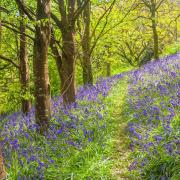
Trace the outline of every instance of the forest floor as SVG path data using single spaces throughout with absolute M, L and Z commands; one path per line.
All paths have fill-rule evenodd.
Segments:
M 128 78 L 126 75 L 114 88 L 112 92 L 108 97 L 107 100 L 110 98 L 112 102 L 111 107 L 111 111 L 113 112 L 109 112 L 112 116 L 112 121 L 114 121 L 115 130 L 114 135 L 115 133 L 114 139 L 112 140 L 114 145 L 112 157 L 114 166 L 113 165 L 112 171 L 112 175 L 115 179 L 122 180 L 129 179 L 129 175 L 128 168 L 130 164 L 131 160 L 130 157 L 130 153 L 129 142 L 127 125 L 128 121 L 126 112 L 128 112 L 128 107 L 126 103 L 126 101 L 128 90 Z
M 47 138 L 38 134 L 34 125 L 34 116 L 33 112 L 27 116 L 23 116 L 19 113 L 15 113 L 8 117 L 0 120 L 0 126 L 3 127 L 2 135 L 4 142 L 4 147 L 3 145 L 5 165 L 9 180 L 22 179 L 41 179 L 45 176 L 45 179 L 87 180 L 129 180 L 152 179 L 169 179 L 172 175 L 172 180 L 179 180 L 180 176 L 179 171 L 180 167 L 179 160 L 180 156 L 179 143 L 180 136 L 179 129 L 179 104 L 178 97 L 179 93 L 178 56 L 171 56 L 164 61 L 157 61 L 133 72 L 127 72 L 110 78 L 104 79 L 92 87 L 79 89 L 78 104 L 70 111 L 66 111 L 61 105 L 59 98 L 53 101 L 53 115 L 50 124 L 50 129 Z

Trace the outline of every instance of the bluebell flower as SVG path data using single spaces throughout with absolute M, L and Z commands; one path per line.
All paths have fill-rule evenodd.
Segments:
M 163 139 L 162 136 L 156 135 L 155 134 L 154 139 L 158 142 L 159 142 Z
M 104 118 L 103 117 L 101 113 L 97 112 L 98 117 L 100 120 Z
M 58 135 L 62 133 L 63 132 L 63 128 L 60 128 L 57 132 Z
M 32 155 L 29 159 L 31 161 L 35 161 L 36 160 L 36 156 Z

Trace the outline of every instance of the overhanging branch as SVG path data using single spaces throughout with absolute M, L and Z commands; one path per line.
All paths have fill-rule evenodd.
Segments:
M 13 60 L 2 55 L 0 55 L 0 59 L 1 59 L 12 64 L 12 65 L 18 69 L 20 68 L 19 65 L 16 64 Z

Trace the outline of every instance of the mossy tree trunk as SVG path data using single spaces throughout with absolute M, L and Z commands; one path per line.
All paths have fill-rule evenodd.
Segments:
M 22 18 L 21 22 L 20 23 L 20 49 L 19 53 L 20 65 L 19 64 L 20 70 L 20 79 L 22 95 L 22 111 L 25 115 L 26 114 L 30 111 L 31 105 L 31 103 L 27 96 L 30 92 L 29 82 L 30 78 L 29 71 L 28 56 L 27 43 L 27 39 L 25 34 L 26 32 L 26 26 L 24 22 L 24 19 L 25 15 L 23 11 L 19 8 L 20 15 Z
M 90 3 L 89 1 L 84 9 L 83 14 L 83 19 L 84 31 L 82 37 L 82 43 L 83 57 L 82 55 L 83 64 L 82 69 L 83 67 L 83 80 L 84 84 L 93 84 L 93 80 L 92 67 L 90 51 L 90 20 Z
M 35 110 L 36 122 L 40 127 L 40 133 L 43 133 L 47 131 L 48 126 L 48 122 L 51 115 L 51 111 L 50 92 L 49 73 L 48 70 L 48 51 L 50 36 L 51 27 L 50 26 L 50 14 L 51 0 L 37 0 L 36 27 L 35 35 L 34 48 L 34 54 L 33 65 L 35 88 Z
M 155 0 L 151 0 L 151 15 L 152 29 L 153 33 L 154 49 L 154 57 L 155 59 L 159 59 L 159 42 L 158 38 L 157 25 L 156 9 L 156 5 L 154 1 Z

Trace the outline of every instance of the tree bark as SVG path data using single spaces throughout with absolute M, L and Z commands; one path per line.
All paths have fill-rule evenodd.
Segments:
M 61 92 L 63 99 L 64 105 L 67 105 L 72 103 L 75 102 L 76 89 L 75 86 L 75 43 L 74 34 L 75 34 L 74 30 L 70 29 L 69 29 L 64 33 L 63 31 L 62 35 L 63 47 L 62 57 L 61 76 Z
M 84 84 L 93 84 L 93 79 L 92 68 L 90 52 L 90 1 L 89 1 L 84 9 L 83 14 L 84 28 L 84 32 L 82 38 L 82 42 L 83 58 L 82 56 L 83 64 L 83 80 Z
M 6 178 L 6 172 L 4 167 L 3 156 L 2 157 L 1 143 L 0 146 L 0 180 L 2 180 Z M 1 46 L 2 36 L 2 32 L 1 17 L 1 11 L 0 13 L 0 49 L 1 51 Z
M 74 102 L 75 100 L 76 89 L 75 86 L 75 45 L 74 34 L 73 30 L 68 30 L 63 33 L 62 34 L 63 41 L 62 48 L 62 56 L 60 53 L 56 45 L 55 38 L 53 31 L 52 29 L 51 33 L 51 37 L 50 46 L 55 59 L 59 75 L 61 82 L 61 94 L 63 98 L 63 102 L 65 106 L 70 104 Z
M 154 57 L 155 59 L 159 59 L 159 43 L 157 30 L 157 26 L 156 17 L 157 19 L 156 14 L 156 5 L 154 1 L 155 0 L 151 0 L 151 5 L 152 3 L 151 10 L 151 15 L 152 29 L 153 33 L 154 49 Z
M 33 70 L 34 71 L 35 93 L 35 110 L 36 122 L 40 127 L 40 133 L 43 134 L 47 131 L 48 126 L 48 122 L 51 115 L 51 111 L 50 92 L 49 73 L 48 70 L 48 51 L 50 36 L 50 11 L 51 1 L 49 0 L 37 0 L 37 12 L 36 17 L 37 21 L 36 28 L 35 36 L 34 49 Z
M 75 102 L 76 89 L 75 86 L 75 37 L 74 39 L 75 33 L 75 24 L 80 14 L 82 14 L 82 10 L 84 9 L 87 4 L 89 0 L 83 1 L 82 2 L 78 1 L 80 4 L 76 10 L 75 9 L 77 1 L 67 0 L 68 1 L 62 0 L 57 1 L 57 2 L 59 6 L 60 16 L 61 14 L 61 20 L 59 20 L 59 19 L 56 15 L 52 14 L 52 18 L 56 24 L 59 28 L 62 34 L 62 63 L 59 63 L 60 57 L 61 56 L 55 56 L 60 53 L 58 53 L 57 49 L 56 49 L 51 46 L 51 48 L 53 51 L 54 56 L 56 57 L 56 60 L 59 70 L 60 68 L 59 72 L 61 80 L 61 94 L 63 98 L 63 102 L 65 106 Z
M 24 15 L 23 10 L 19 9 L 20 13 L 21 18 L 22 16 L 22 21 L 20 23 L 20 49 L 19 53 L 20 65 L 20 79 L 22 95 L 22 111 L 25 115 L 26 114 L 30 111 L 31 106 L 31 102 L 27 98 L 23 97 L 27 95 L 25 94 L 29 94 L 30 91 L 29 82 L 30 77 L 29 72 L 28 56 L 27 45 L 27 40 L 25 34 L 26 30 L 26 26 L 24 22 L 23 23 Z
M 1 10 L 0 13 L 0 51 L 1 49 L 2 37 L 2 28 L 1 15 Z M 0 0 L 0 4 L 1 6 L 1 2 Z
M 5 171 L 3 159 L 1 147 L 0 148 L 0 180 L 2 180 L 6 178 L 6 172 Z
M 69 0 L 67 2 L 67 7 L 66 9 L 65 3 L 66 2 L 62 0 L 60 4 L 58 5 L 60 6 L 61 20 L 63 26 L 63 30 L 61 27 L 62 37 L 62 61 L 60 73 L 61 73 L 61 94 L 63 98 L 63 102 L 65 106 L 75 102 L 76 89 L 75 86 L 75 36 L 75 22 L 74 18 L 75 8 L 75 1 Z
M 0 51 L 1 49 L 1 44 L 2 42 L 1 43 L 2 39 L 2 30 L 1 17 L 1 11 L 0 13 Z

